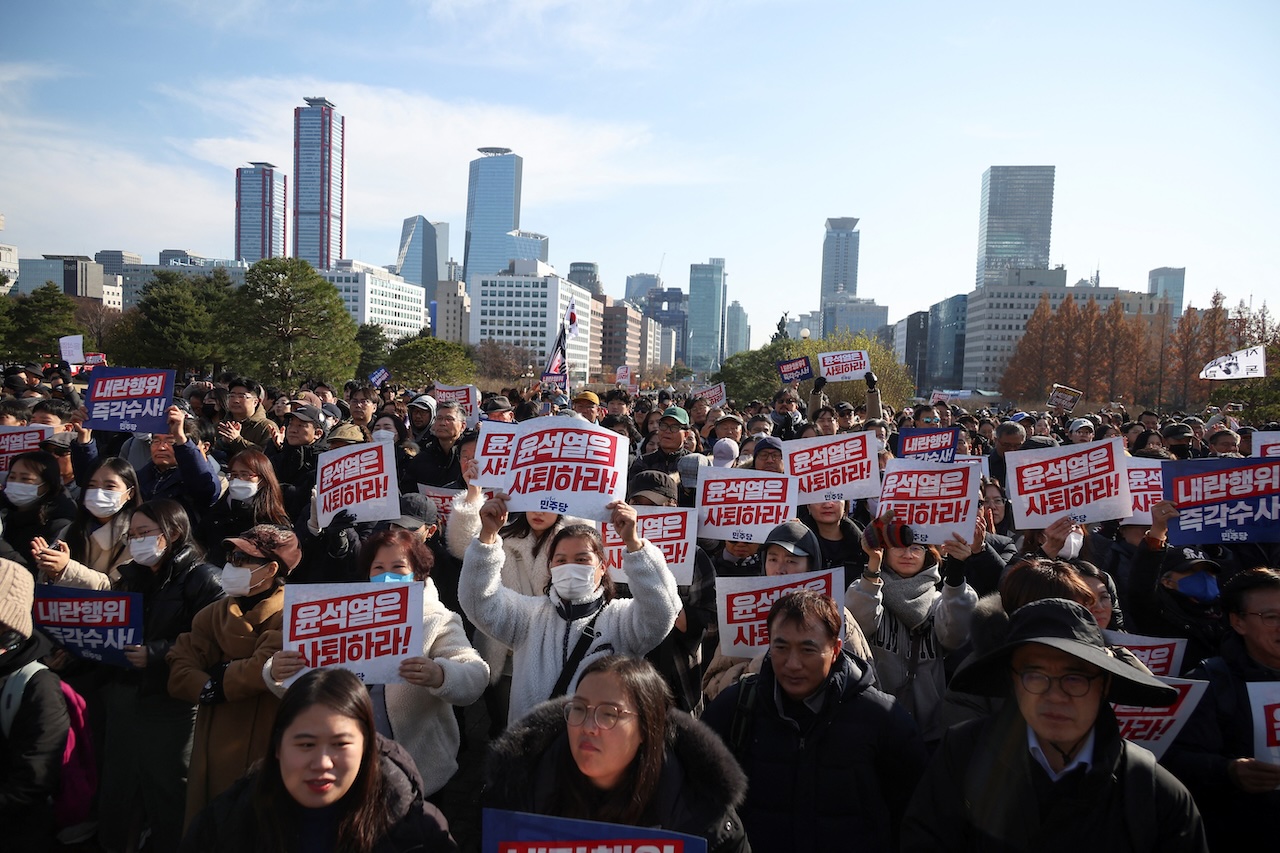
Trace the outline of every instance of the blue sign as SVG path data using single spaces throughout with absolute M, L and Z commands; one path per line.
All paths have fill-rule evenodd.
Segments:
M 662 830 L 493 809 L 483 809 L 481 853 L 547 853 L 554 849 L 577 850 L 576 842 L 594 842 L 585 849 L 592 852 L 601 847 L 609 851 L 629 850 L 633 853 L 706 853 L 707 846 L 705 838 Z
M 562 391 L 567 389 L 567 374 L 561 373 L 550 373 L 544 372 L 541 377 L 543 385 L 559 387 Z
M 379 368 L 369 375 L 368 379 L 374 386 L 380 388 L 383 383 L 388 381 L 391 377 L 390 371 L 384 366 Z
M 136 433 L 166 433 L 168 429 L 166 412 L 173 401 L 175 370 L 99 367 L 94 370 L 88 386 L 85 403 L 88 416 L 84 426 L 88 429 Z
M 89 590 L 68 587 L 41 585 L 36 587 L 33 611 L 34 624 L 48 637 L 78 657 L 122 667 L 131 667 L 124 655 L 124 647 L 143 644 L 143 596 L 139 593 Z
M 961 428 L 904 428 L 899 435 L 898 454 L 899 458 L 911 458 L 937 462 L 951 463 L 955 461 Z
M 777 369 L 784 384 L 794 381 L 801 381 L 813 378 L 812 364 L 807 356 L 776 362 Z
M 1280 541 L 1280 459 L 1226 458 L 1166 462 L 1162 465 L 1164 498 L 1173 502 L 1179 513 L 1168 524 L 1168 540 L 1171 545 L 1197 545 L 1201 544 Z

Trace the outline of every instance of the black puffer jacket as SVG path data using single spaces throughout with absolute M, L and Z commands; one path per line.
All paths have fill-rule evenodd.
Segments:
M 656 794 L 657 802 L 651 806 L 657 828 L 707 838 L 707 853 L 749 853 L 750 849 L 736 808 L 746 794 L 747 778 L 714 732 L 688 714 L 672 708 L 668 713 L 666 757 Z M 543 814 L 555 781 L 558 758 L 569 748 L 563 706 L 568 700 L 567 696 L 540 704 L 524 718 L 512 725 L 494 745 L 485 771 L 486 804 L 492 807 Z
M 378 755 L 385 786 L 386 804 L 393 819 L 388 831 L 374 847 L 376 853 L 444 853 L 458 849 L 449 833 L 446 820 L 436 807 L 425 801 L 422 780 L 409 754 L 399 745 L 378 734 Z M 179 849 L 181 853 L 226 853 L 257 853 L 271 850 L 268 839 L 259 835 L 254 816 L 256 767 L 218 797 L 193 820 Z M 305 822 L 317 819 L 308 810 L 296 805 L 277 817 L 289 823 L 295 848 Z
M 1202 604 L 1159 583 L 1169 552 L 1177 546 L 1156 550 L 1144 546 L 1137 547 L 1129 572 L 1129 585 L 1124 603 L 1129 630 L 1145 635 L 1172 638 L 1186 638 L 1188 642 L 1180 675 L 1184 675 L 1200 661 L 1218 654 L 1220 644 L 1228 632 L 1227 622 L 1217 601 Z

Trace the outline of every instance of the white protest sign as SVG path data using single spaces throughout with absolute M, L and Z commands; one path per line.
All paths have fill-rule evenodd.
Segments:
M 456 402 L 461 406 L 465 414 L 468 427 L 474 427 L 479 422 L 480 408 L 480 396 L 478 388 L 472 385 L 457 386 L 436 384 L 429 394 L 439 402 Z
M 891 459 L 883 472 L 878 514 L 883 514 L 886 509 L 894 509 L 895 521 L 911 525 L 917 543 L 940 545 L 958 533 L 967 543 L 973 539 L 980 499 L 979 487 L 980 473 L 976 466 L 934 462 L 915 459 Z
M 1249 682 L 1247 685 L 1253 723 L 1254 758 L 1275 765 L 1280 765 L 1280 682 Z
M 795 479 L 788 475 L 748 469 L 725 469 L 712 467 L 700 469 L 696 495 L 700 536 L 705 538 L 751 542 L 763 542 L 773 528 L 796 515 L 797 493 Z
M 486 420 L 479 424 L 479 435 L 475 447 L 475 460 L 479 471 L 473 483 L 481 488 L 500 489 L 504 487 L 514 444 L 516 423 L 510 423 Z
M 727 398 L 726 385 L 722 382 L 717 384 L 697 389 L 691 393 L 691 398 L 695 397 L 705 401 L 709 407 L 718 407 L 723 406 Z
M 454 498 L 463 493 L 461 490 L 430 486 L 423 484 L 417 484 L 418 493 L 430 500 L 437 510 L 437 523 L 442 529 L 446 527 L 452 512 Z M 482 501 L 486 501 L 493 497 L 493 491 L 485 491 L 482 496 Z
M 805 590 L 811 590 L 834 599 L 843 615 L 844 573 L 842 566 L 825 570 L 777 576 L 751 577 L 717 577 L 715 581 L 719 627 L 720 647 L 722 654 L 737 657 L 751 657 L 769 646 L 767 618 L 772 605 L 785 594 Z
M 871 432 L 860 431 L 850 433 L 787 441 L 783 443 L 786 470 L 796 478 L 799 503 L 813 503 L 831 500 L 853 500 L 878 496 L 880 491 L 880 476 L 877 454 L 879 442 Z
M 1252 457 L 1267 458 L 1273 458 L 1280 457 L 1280 431 L 1257 431 L 1252 434 Z
M 950 399 L 951 395 L 942 391 L 935 390 L 931 393 L 930 402 L 931 404 L 948 403 Z
M 615 384 L 625 385 L 630 383 L 631 368 L 626 365 L 621 365 L 616 368 L 615 375 Z
M 1117 631 L 1104 630 L 1103 634 L 1109 645 L 1122 646 L 1132 652 L 1154 675 L 1175 677 L 1180 674 L 1187 643 L 1186 638 L 1165 638 L 1144 636 Z
M 318 526 L 322 528 L 327 527 L 334 515 L 343 510 L 351 511 L 358 521 L 376 521 L 400 518 L 400 511 L 393 445 L 382 441 L 368 444 L 359 444 L 323 453 L 318 457 L 316 506 Z
M 285 588 L 283 649 L 302 652 L 308 668 L 335 666 L 353 671 L 367 684 L 404 683 L 398 671 L 401 659 L 423 655 L 423 584 L 419 582 L 389 583 L 286 584 Z
M 53 426 L 41 425 L 29 425 L 27 426 L 0 426 L 0 484 L 7 479 L 10 461 L 16 455 L 30 451 L 38 450 L 40 443 L 51 437 L 54 431 Z
M 1064 516 L 1083 524 L 1129 517 L 1132 510 L 1123 440 L 1117 437 L 1108 440 L 1070 445 L 1065 447 L 1012 451 L 1006 454 L 1008 473 L 1008 497 L 1014 513 L 1014 524 L 1018 530 L 1043 529 Z
M 1128 485 L 1131 497 L 1132 513 L 1122 521 L 1129 525 L 1148 525 L 1152 524 L 1151 508 L 1153 504 L 1162 500 L 1163 487 L 1162 460 L 1137 457 L 1126 457 Z
M 1048 408 L 1060 407 L 1067 412 L 1072 411 L 1081 399 L 1083 392 L 1065 385 L 1055 383 L 1052 387 L 1047 403 Z
M 1244 349 L 1216 358 L 1205 365 L 1198 376 L 1200 380 L 1228 380 L 1262 378 L 1266 377 L 1266 358 L 1265 347 L 1256 346 Z
M 62 359 L 72 365 L 84 363 L 83 335 L 71 335 L 59 337 L 59 345 Z
M 598 520 L 608 519 L 611 512 L 604 507 L 613 501 L 625 499 L 629 456 L 629 439 L 580 418 L 533 418 L 515 426 L 512 454 L 501 489 L 509 495 L 508 508 L 514 511 L 545 511 Z
M 1169 677 L 1157 676 L 1159 680 L 1178 690 L 1178 699 L 1169 707 L 1152 707 L 1112 705 L 1121 736 L 1148 749 L 1159 759 L 1168 748 L 1202 699 L 1208 686 L 1208 682 Z
M 862 379 L 867 371 L 871 370 L 868 352 L 864 350 L 853 350 L 822 353 L 818 356 L 819 375 L 831 381 L 842 381 Z
M 990 478 L 989 457 L 985 455 L 956 454 L 955 461 L 958 464 L 965 464 L 974 465 L 979 468 L 983 478 Z
M 675 578 L 677 585 L 686 586 L 692 583 L 696 549 L 697 525 L 696 512 L 693 508 L 636 506 L 637 518 L 637 535 L 655 545 L 664 555 L 668 568 Z M 605 551 L 604 563 L 614 582 L 628 582 L 622 561 L 626 550 L 623 542 L 609 522 L 599 522 Z

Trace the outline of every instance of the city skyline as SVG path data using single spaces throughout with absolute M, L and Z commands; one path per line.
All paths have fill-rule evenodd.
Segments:
M 978 181 L 989 165 L 1055 164 L 1052 264 L 1065 264 L 1072 282 L 1100 268 L 1103 284 L 1142 291 L 1153 268 L 1188 268 L 1184 302 L 1203 308 L 1216 288 L 1231 302 L 1266 299 L 1280 176 L 1267 166 L 1277 130 L 1274 39 L 1280 14 L 1270 4 L 1233 3 L 1234 15 L 1194 5 L 1080 3 L 1065 12 L 1000 2 L 907 9 L 761 0 L 742 10 L 718 4 L 457 3 L 389 3 L 372 13 L 321 0 L 307 11 L 246 0 L 225 5 L 54 1 L 17 7 L 7 21 L 12 45 L 0 67 L 0 156 L 9 167 L 1 242 L 17 246 L 20 257 L 125 249 L 153 261 L 158 250 L 179 246 L 209 258 L 235 255 L 230 175 L 246 162 L 291 163 L 291 112 L 305 96 L 326 95 L 347 118 L 344 256 L 371 264 L 393 264 L 401 222 L 415 213 L 455 224 L 449 256 L 461 262 L 467 165 L 478 146 L 507 145 L 525 157 L 522 218 L 550 238 L 550 263 L 563 275 L 572 261 L 595 260 L 608 293 L 621 296 L 626 276 L 646 272 L 679 282 L 687 265 L 722 255 L 734 269 L 733 298 L 753 317 L 753 346 L 766 342 L 780 314 L 810 311 L 822 269 L 814 225 L 832 214 L 856 213 L 863 219 L 858 295 L 888 306 L 891 322 L 972 288 Z M 992 33 L 1060 60 L 1008 73 L 1009 56 L 981 49 Z M 510 48 L 533 33 L 554 64 Z M 1155 43 L 1178 64 L 1149 61 L 1134 46 Z M 834 157 L 810 156 L 818 139 L 842 151 Z M 800 53 L 775 50 L 778 43 L 804 45 Z

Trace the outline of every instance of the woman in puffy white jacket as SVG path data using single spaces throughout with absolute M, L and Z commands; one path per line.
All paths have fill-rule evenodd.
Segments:
M 429 576 L 432 559 L 430 550 L 409 531 L 391 528 L 372 535 L 362 546 L 359 563 L 372 582 L 423 582 L 423 654 L 403 659 L 398 670 L 405 683 L 371 686 L 370 691 L 374 702 L 380 733 L 402 745 L 412 757 L 424 781 L 424 791 L 429 796 L 442 788 L 456 772 L 461 733 L 452 706 L 467 706 L 479 698 L 489 680 L 488 666 L 468 641 L 459 616 L 441 604 L 435 585 Z M 282 696 L 285 690 L 284 681 L 306 668 L 300 652 L 280 651 L 264 667 L 264 678 L 273 691 Z

